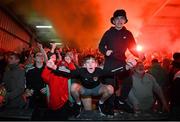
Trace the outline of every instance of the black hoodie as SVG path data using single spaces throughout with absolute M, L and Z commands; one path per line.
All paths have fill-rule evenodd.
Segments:
M 99 44 L 99 48 L 100 52 L 104 54 L 105 55 L 107 50 L 112 50 L 113 52 L 111 56 L 110 57 L 115 59 L 118 60 L 124 60 L 126 59 L 125 54 L 126 51 L 129 47 L 129 49 L 135 47 L 136 43 L 134 38 L 131 32 L 124 27 L 120 30 L 115 29 L 115 27 L 111 27 L 110 29 L 106 31 L 101 40 Z

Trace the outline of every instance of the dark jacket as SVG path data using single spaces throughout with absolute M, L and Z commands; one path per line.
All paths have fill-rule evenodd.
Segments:
M 17 65 L 12 65 L 10 66 L 9 66 L 8 70 L 6 70 L 4 74 L 3 81 L 5 83 L 5 87 L 7 91 L 6 99 L 7 105 L 5 105 L 9 108 L 23 108 L 25 104 L 24 99 L 23 101 L 22 95 L 24 91 L 25 87 L 25 71 L 22 69 Z
M 5 69 L 7 63 L 6 63 L 5 59 L 1 60 L 0 61 L 0 83 L 2 83 L 2 80 Z
M 126 71 L 125 67 L 121 67 L 123 68 L 114 72 L 110 71 L 106 71 L 100 68 L 96 67 L 95 71 L 93 73 L 89 73 L 87 69 L 85 68 L 77 68 L 76 70 L 72 70 L 69 72 L 62 71 L 59 69 L 54 70 L 53 73 L 55 73 L 57 75 L 61 75 L 66 77 L 77 78 L 80 80 L 82 86 L 88 89 L 91 89 L 96 87 L 101 83 L 103 83 L 103 79 L 107 77 L 115 75 L 113 74 L 118 72 L 121 73 L 124 71 Z
M 171 84 L 171 91 L 172 89 L 171 94 L 171 104 L 173 107 L 177 107 L 180 108 L 180 70 L 178 70 L 175 74 Z
M 30 108 L 39 107 L 46 107 L 47 102 L 47 98 L 46 94 L 41 93 L 40 91 L 41 89 L 46 87 L 46 83 L 45 85 L 43 78 L 41 76 L 42 72 L 44 68 L 44 66 L 41 68 L 34 67 L 28 70 L 26 74 L 26 88 L 29 89 L 33 89 L 33 91 L 34 91 L 32 96 L 30 98 L 29 106 Z
M 156 80 L 158 84 L 162 87 L 164 87 L 164 86 L 168 81 L 168 73 L 163 69 L 159 63 L 154 63 L 156 64 L 153 64 L 150 68 L 148 72 L 155 77 Z
M 104 54 L 105 56 L 105 62 L 104 66 L 105 70 L 106 68 L 110 69 L 109 68 L 115 69 L 113 68 L 119 67 L 125 64 L 125 58 L 126 60 L 125 53 L 127 49 L 130 49 L 130 52 L 134 47 L 135 49 L 136 44 L 135 40 L 131 32 L 124 27 L 120 30 L 115 29 L 115 27 L 111 27 L 110 29 L 106 31 L 101 40 L 99 44 L 99 48 L 100 52 Z M 106 54 L 106 51 L 108 50 L 112 50 L 114 52 L 109 56 L 107 58 Z

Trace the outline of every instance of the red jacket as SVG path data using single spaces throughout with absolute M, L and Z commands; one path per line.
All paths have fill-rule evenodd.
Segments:
M 42 78 L 44 79 L 45 83 L 47 83 L 49 87 L 50 94 L 48 106 L 49 108 L 55 110 L 60 108 L 67 102 L 68 98 L 68 79 L 60 76 L 58 76 L 53 73 L 52 74 L 52 70 L 47 68 L 46 66 L 42 73 Z M 71 64 L 67 66 L 71 69 L 73 69 L 76 67 L 72 64 Z

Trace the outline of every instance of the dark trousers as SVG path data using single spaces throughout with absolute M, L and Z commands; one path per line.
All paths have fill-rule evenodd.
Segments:
M 127 99 L 130 91 L 132 87 L 132 77 L 130 76 L 128 76 L 124 78 L 122 82 L 121 93 L 121 97 L 120 95 L 121 99 L 122 101 L 123 99 L 123 101 Z
M 38 120 L 44 120 L 45 113 L 47 109 L 48 108 L 41 108 L 37 107 L 33 109 L 33 111 L 32 115 L 31 120 L 35 121 Z
M 128 97 L 128 95 L 132 87 L 132 77 L 128 76 L 130 75 L 129 72 L 123 72 L 125 73 L 121 73 L 120 75 L 114 77 L 115 79 L 116 80 L 112 79 L 113 82 L 114 80 L 113 86 L 115 90 L 116 91 L 119 87 L 120 84 L 118 84 L 118 80 L 122 80 L 121 89 L 121 94 L 120 96 L 116 96 L 116 94 L 114 94 L 105 102 L 106 106 L 110 106 L 107 108 L 111 109 L 115 109 L 113 108 L 116 107 L 117 103 L 116 101 L 121 100 L 122 102 L 126 102 L 125 101 Z M 112 81 L 111 84 L 109 85 L 112 85 Z M 107 82 L 106 84 L 108 84 Z
M 28 108 L 33 109 L 32 118 L 30 119 L 35 120 L 42 120 L 44 116 L 45 112 L 47 109 L 47 99 L 46 95 L 39 93 L 40 94 L 35 93 L 34 95 L 29 98 L 29 103 Z
M 36 107 L 41 108 L 46 108 L 47 106 L 47 96 L 43 94 L 39 93 L 34 93 L 36 94 L 32 94 L 34 95 L 30 97 L 29 100 L 29 108 L 38 108 Z
M 124 72 L 119 72 L 116 74 L 114 74 L 114 76 L 104 79 L 103 84 L 112 85 L 114 87 L 114 91 L 115 91 L 119 88 L 120 84 L 118 84 L 118 80 L 122 80 L 122 84 L 121 85 L 122 87 L 121 92 L 121 96 L 117 96 L 120 97 L 117 99 L 120 99 L 124 101 L 128 96 L 129 93 L 132 86 L 132 79 L 129 79 L 130 72 L 128 71 L 122 71 Z M 126 63 L 125 59 L 118 59 L 111 57 L 106 57 L 105 59 L 104 70 L 106 71 L 110 71 L 112 70 L 126 65 Z M 115 103 L 115 99 L 117 98 L 115 94 L 113 94 L 105 103 L 108 108 L 112 110 L 113 108 L 114 110 Z
M 66 104 L 65 103 L 63 107 L 56 110 L 48 109 L 45 113 L 44 120 L 68 120 L 69 117 L 73 115 L 73 111 L 69 101 L 67 101 Z

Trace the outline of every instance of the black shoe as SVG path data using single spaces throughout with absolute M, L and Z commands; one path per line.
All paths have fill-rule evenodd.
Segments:
M 119 101 L 119 106 L 120 108 L 119 109 L 124 111 L 128 113 L 134 113 L 133 107 L 132 109 L 126 102 L 123 102 Z
M 121 97 L 117 97 L 119 98 L 117 99 L 119 104 L 121 105 L 125 104 L 125 100 Z
M 114 117 L 114 113 L 113 109 L 111 109 L 106 112 L 108 118 L 113 118 Z
M 98 109 L 100 113 L 102 116 L 106 116 L 105 109 L 105 105 L 103 104 L 99 104 L 98 102 Z
M 122 106 L 125 104 L 124 101 L 117 99 L 114 101 L 114 108 L 117 109 L 122 109 Z
M 82 110 L 82 106 L 76 103 L 74 103 L 74 111 L 75 109 L 74 115 L 76 118 L 80 117 L 80 114 Z
M 120 100 L 119 99 L 118 104 L 123 105 L 125 104 L 125 102 Z

